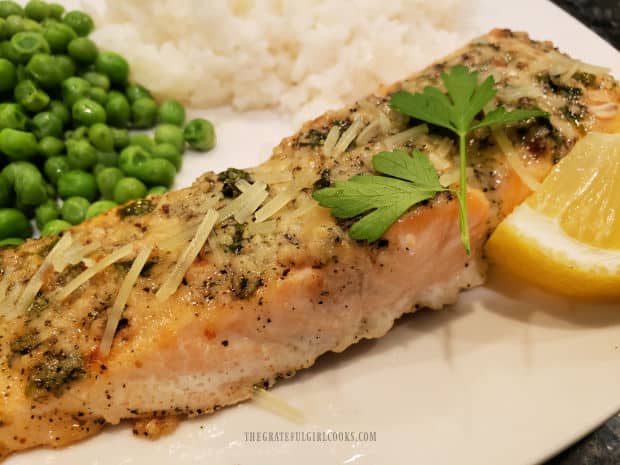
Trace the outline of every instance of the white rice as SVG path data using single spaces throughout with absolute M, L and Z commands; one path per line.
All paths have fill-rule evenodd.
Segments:
M 262 109 L 268 108 L 309 116 L 354 100 L 371 92 L 381 84 L 399 80 L 464 43 L 468 38 L 467 25 L 463 21 L 463 6 L 462 0 L 126 0 L 109 0 L 103 8 L 90 2 L 82 2 L 95 16 L 98 28 L 93 36 L 100 47 L 122 53 L 131 62 L 132 78 L 147 86 L 160 98 L 174 97 L 193 107 L 200 108 L 229 104 L 239 110 Z

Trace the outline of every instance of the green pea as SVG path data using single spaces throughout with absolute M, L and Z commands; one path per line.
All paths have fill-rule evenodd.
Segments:
M 7 35 L 10 37 L 20 32 L 25 31 L 24 18 L 20 16 L 14 15 L 9 15 L 5 20 L 5 27 Z
M 114 167 L 118 166 L 119 155 L 113 151 L 98 151 L 97 154 L 98 161 L 98 165 L 101 165 L 105 167 Z
M 90 83 L 94 87 L 98 87 L 103 89 L 107 92 L 110 88 L 110 81 L 108 77 L 104 74 L 98 72 L 92 71 L 88 71 L 81 76 Z M 119 92 L 116 92 L 120 95 L 124 95 Z
M 62 80 L 64 76 L 63 71 L 55 57 L 47 54 L 37 53 L 31 57 L 26 66 L 26 72 L 40 85 L 45 88 L 52 88 L 57 86 Z
M 181 168 L 182 164 L 182 159 L 181 155 L 175 146 L 169 143 L 164 143 L 156 145 L 152 152 L 153 158 L 160 158 L 165 159 L 172 163 L 175 167 L 178 172 Z
M 106 120 L 106 113 L 103 107 L 98 103 L 91 99 L 83 98 L 73 104 L 72 111 L 72 117 L 76 124 L 80 124 L 86 126 L 90 126 L 97 123 L 104 123 Z
M 119 158 L 119 168 L 128 176 L 138 177 L 139 170 L 139 166 L 148 160 L 152 158 L 151 154 L 141 146 L 130 145 L 121 151 Z
M 153 99 L 152 95 L 151 95 L 150 91 L 141 85 L 136 83 L 131 83 L 133 84 L 128 85 L 126 89 L 126 93 L 127 97 L 132 104 L 137 100 L 141 98 L 146 98 Z
M 70 56 L 66 55 L 55 55 L 55 60 L 58 67 L 62 76 L 61 81 L 66 79 L 74 75 L 76 71 L 76 66 L 73 60 Z
M 103 168 L 99 173 L 96 174 L 96 180 L 99 190 L 101 194 L 104 199 L 112 199 L 114 195 L 114 188 L 119 181 L 124 178 L 124 174 L 119 168 L 113 167 Z
M 103 123 L 96 123 L 89 128 L 88 135 L 90 141 L 92 145 L 96 148 L 101 151 L 112 151 L 114 147 L 114 137 L 112 131 L 110 127 Z
M 28 119 L 26 115 L 23 111 L 20 105 L 12 103 L 2 103 L 0 106 L 0 128 L 9 128 L 22 130 L 26 129 L 28 123 Z
M 11 90 L 16 85 L 17 81 L 16 69 L 14 65 L 8 60 L 4 58 L 0 58 L 0 92 L 5 92 Z
M 17 3 L 13 1 L 7 0 L 2 0 L 0 3 L 0 17 L 5 18 L 11 15 L 21 16 L 25 15 L 24 14 L 23 8 Z
M 114 144 L 114 148 L 118 149 L 122 149 L 126 147 L 130 144 L 130 138 L 128 130 L 120 128 L 110 128 L 112 129 Z M 108 115 L 109 117 L 109 112 Z
M 62 219 L 74 225 L 81 223 L 85 220 L 87 211 L 90 206 L 90 202 L 86 198 L 75 196 L 76 197 L 71 197 L 65 200 L 61 208 L 61 213 Z
M 11 186 L 4 176 L 0 176 L 0 207 L 6 207 L 11 205 L 12 199 L 12 191 Z
M 69 77 L 62 82 L 62 95 L 64 104 L 69 108 L 72 108 L 75 103 L 80 99 L 88 97 L 88 94 L 91 87 L 90 83 L 84 79 L 79 77 Z
M 145 197 L 147 193 L 147 188 L 141 181 L 133 177 L 127 177 L 118 181 L 114 189 L 114 193 L 113 197 L 115 202 L 119 204 L 123 204 L 131 200 Z
M 46 237 L 59 234 L 67 229 L 71 228 L 72 224 L 66 221 L 57 219 L 58 220 L 52 220 L 45 224 L 41 231 L 41 237 Z
M 105 74 L 113 84 L 124 85 L 127 81 L 129 73 L 129 64 L 123 57 L 116 53 L 108 51 L 104 51 L 99 53 L 95 63 L 95 69 L 99 72 Z
M 20 211 L 14 208 L 5 208 L 0 210 L 0 239 L 12 238 L 16 237 L 21 238 L 28 238 L 32 233 L 32 227 L 27 217 Z
M 162 158 L 155 158 L 148 160 L 138 166 L 138 178 L 150 186 L 159 185 L 171 186 L 174 180 L 176 174 L 176 170 L 173 164 L 167 160 Z
M 69 111 L 65 105 L 61 102 L 57 100 L 54 100 L 49 103 L 48 111 L 56 115 L 62 122 L 63 126 L 68 125 L 71 120 L 71 116 Z
M 130 145 L 135 145 L 139 146 L 143 148 L 148 152 L 152 152 L 155 146 L 155 142 L 153 140 L 148 134 L 142 133 L 136 133 L 129 136 L 130 141 Z
M 0 129 L 0 150 L 12 160 L 26 160 L 31 158 L 37 154 L 38 150 L 38 146 L 36 138 L 32 133 L 17 130 L 9 128 Z
M 73 139 L 75 140 L 84 139 L 88 137 L 88 130 L 89 128 L 85 126 L 81 126 L 71 131 L 67 131 L 65 134 L 65 139 Z
M 62 175 L 70 171 L 70 167 L 66 157 L 62 156 L 55 156 L 47 159 L 44 165 L 44 173 L 48 180 L 55 184 L 57 184 Z
M 117 206 L 115 202 L 108 200 L 101 200 L 96 202 L 89 206 L 86 213 L 86 219 L 90 219 L 95 217 Z
M 37 139 L 41 139 L 47 136 L 58 137 L 56 138 L 62 137 L 63 131 L 63 126 L 62 122 L 55 114 L 46 111 L 37 114 L 33 117 L 32 122 L 33 127 L 32 130 Z
M 131 106 L 132 114 L 132 121 L 135 128 L 149 128 L 153 126 L 155 122 L 157 111 L 157 105 L 153 99 L 146 97 L 142 97 L 134 101 Z
M 71 169 L 87 170 L 93 167 L 98 162 L 96 149 L 92 146 L 88 140 L 84 139 L 78 140 L 69 140 L 66 142 L 67 148 L 67 160 Z
M 131 115 L 131 108 L 126 98 L 121 94 L 114 94 L 110 92 L 105 108 L 109 124 L 116 127 L 123 128 L 127 127 L 129 123 Z
M 11 46 L 10 41 L 5 40 L 0 43 L 0 54 L 1 56 L 14 64 L 19 64 L 19 57 L 17 57 L 14 50 Z
M 5 238 L 7 239 L 0 240 L 0 248 L 15 247 L 22 245 L 25 241 L 24 239 L 20 238 Z
M 33 56 L 37 53 L 50 53 L 50 48 L 42 33 L 34 32 L 17 32 L 10 40 L 10 46 L 12 49 L 12 55 L 17 59 L 19 63 L 27 63 L 30 59 Z
M 95 101 L 104 107 L 107 103 L 107 94 L 105 90 L 101 88 L 97 87 L 91 87 L 90 92 L 89 90 L 88 98 Z
M 43 228 L 44 225 L 51 221 L 59 218 L 60 214 L 60 209 L 57 204 L 55 200 L 49 200 L 42 204 L 35 209 L 35 215 L 36 223 L 39 229 Z
M 94 63 L 98 54 L 98 49 L 95 43 L 87 37 L 78 37 L 70 42 L 67 47 L 68 54 L 76 61 L 81 64 L 86 65 Z
M 70 27 L 62 23 L 54 23 L 46 26 L 42 32 L 43 36 L 46 40 L 50 48 L 53 53 L 66 53 L 68 44 L 78 35 Z
M 37 21 L 41 21 L 46 18 L 50 15 L 50 6 L 46 3 L 40 0 L 30 0 L 25 6 L 24 10 L 26 17 L 30 18 Z
M 28 32 L 42 32 L 43 28 L 43 27 L 40 23 L 29 18 L 23 18 L 22 23 L 23 27 L 23 31 Z
M 200 151 L 208 151 L 214 147 L 216 140 L 214 128 L 211 122 L 202 118 L 196 118 L 189 122 L 184 129 L 184 135 L 185 141 L 189 144 L 191 148 Z
M 10 186 L 14 186 L 17 178 L 24 172 L 30 172 L 36 175 L 39 171 L 37 166 L 32 163 L 24 161 L 15 161 L 17 162 L 12 162 L 5 166 L 0 173 L 1 176 L 8 182 Z
M 63 18 L 63 22 L 69 26 L 80 36 L 88 36 L 93 29 L 94 25 L 92 18 L 87 14 L 80 11 L 75 10 L 73 11 L 67 12 Z
M 58 181 L 58 193 L 61 198 L 65 199 L 71 197 L 78 196 L 83 197 L 91 201 L 95 200 L 98 192 L 96 180 L 93 174 L 80 170 L 72 170 L 63 174 Z
M 16 172 L 14 188 L 15 190 L 17 201 L 22 204 L 28 206 L 34 206 L 42 204 L 48 199 L 47 192 L 47 187 L 41 173 L 37 170 L 25 169 L 21 168 Z
M 14 95 L 15 100 L 30 112 L 38 112 L 47 106 L 50 101 L 48 94 L 44 91 L 38 88 L 36 84 L 31 80 L 27 79 L 20 82 L 15 86 Z
M 60 138 L 52 136 L 45 136 L 39 140 L 39 152 L 43 157 L 48 158 L 54 157 L 60 155 L 65 149 L 65 143 Z
M 49 6 L 50 10 L 49 15 L 49 17 L 54 19 L 59 20 L 61 19 L 63 15 L 65 10 L 63 5 L 56 3 L 50 3 Z
M 171 124 L 164 123 L 156 127 L 154 134 L 155 142 L 159 144 L 168 143 L 174 145 L 181 154 L 185 146 L 185 142 L 183 130 L 179 127 Z
M 153 186 L 148 190 L 147 195 L 162 195 L 168 192 L 168 188 L 164 186 Z
M 186 115 L 184 106 L 176 100 L 164 100 L 160 105 L 158 112 L 158 122 L 163 123 L 172 124 L 178 126 L 182 126 L 185 122 Z

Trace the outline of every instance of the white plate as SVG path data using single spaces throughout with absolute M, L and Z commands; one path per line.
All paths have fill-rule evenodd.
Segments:
M 403 318 L 382 340 L 362 342 L 341 355 L 325 355 L 313 368 L 277 385 L 274 392 L 305 412 L 307 422 L 298 426 L 248 403 L 225 409 L 217 414 L 184 422 L 174 434 L 153 442 L 133 437 L 127 425 L 107 429 L 96 437 L 60 451 L 38 450 L 17 455 L 5 462 L 9 465 L 33 464 L 227 464 L 363 464 L 394 463 L 482 465 L 524 465 L 539 462 L 574 441 L 620 409 L 620 306 L 597 306 L 558 300 L 517 284 L 511 286 L 496 280 L 486 287 L 465 293 L 457 306 L 438 312 L 424 312 Z M 617 51 L 553 5 L 541 0 L 477 0 L 478 9 L 464 6 L 461 16 L 477 10 L 472 19 L 475 35 L 497 26 L 526 30 L 535 38 L 553 40 L 560 48 L 585 61 L 608 66 L 620 77 L 620 57 Z M 221 169 L 231 165 L 249 166 L 264 160 L 281 138 L 294 130 L 291 123 L 267 112 L 238 116 L 224 110 L 205 113 L 217 123 L 219 146 L 213 153 L 188 156 L 180 182 L 188 185 L 201 171 Z M 243 433 L 252 432 L 302 431 L 375 432 L 375 441 L 327 442 L 249 442 Z

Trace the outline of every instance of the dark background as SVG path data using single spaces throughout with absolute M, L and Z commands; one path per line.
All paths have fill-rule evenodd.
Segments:
M 620 465 L 620 416 L 616 416 L 592 434 L 545 464 L 546 465 Z M 568 12 L 613 45 L 616 49 L 620 49 L 620 0 L 551 0 Z

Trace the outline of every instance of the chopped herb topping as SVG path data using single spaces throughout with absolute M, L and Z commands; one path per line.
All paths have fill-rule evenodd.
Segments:
M 329 169 L 325 169 L 320 172 L 320 177 L 313 185 L 314 189 L 319 189 L 326 188 L 331 186 L 331 173 Z
M 236 255 L 240 254 L 243 248 L 243 243 L 244 239 L 243 236 L 245 229 L 247 225 L 246 223 L 236 223 L 234 227 L 235 231 L 232 239 L 232 243 L 228 246 L 228 250 L 232 253 Z
M 29 317 L 38 317 L 48 305 L 50 303 L 46 297 L 39 293 L 35 298 L 31 305 L 28 308 L 26 312 Z
M 314 147 L 323 145 L 325 141 L 326 137 L 326 133 L 315 129 L 311 129 L 301 137 L 298 141 L 298 146 L 310 146 Z
M 565 85 L 560 83 L 553 77 L 548 73 L 542 73 L 537 76 L 538 81 L 542 84 L 545 89 L 555 94 L 561 95 L 571 101 L 576 101 L 581 97 L 583 93 L 581 89 L 577 87 L 573 87 Z
M 596 82 L 596 76 L 593 74 L 585 72 L 577 72 L 572 75 L 572 78 L 581 83 L 586 87 L 593 87 Z
M 249 174 L 243 170 L 238 169 L 234 168 L 228 168 L 228 169 L 218 174 L 218 180 L 223 183 L 222 190 L 222 194 L 227 198 L 234 198 L 241 194 L 241 192 L 235 185 L 236 182 L 242 179 L 252 183 L 252 180 Z
M 43 390 L 53 394 L 57 397 L 60 397 L 69 384 L 79 379 L 84 376 L 85 372 L 82 358 L 77 354 L 66 354 L 61 352 L 57 353 L 46 353 L 42 362 L 34 366 L 29 378 L 29 388 L 27 392 L 33 394 L 35 390 Z
M 141 199 L 133 202 L 118 210 L 118 215 L 123 219 L 129 216 L 141 216 L 149 213 L 154 210 L 155 206 L 151 200 L 147 199 Z
M 34 331 L 18 337 L 11 342 L 10 347 L 13 356 L 21 356 L 29 354 L 33 350 L 40 345 L 39 335 Z

